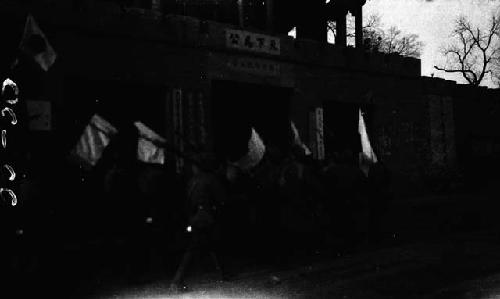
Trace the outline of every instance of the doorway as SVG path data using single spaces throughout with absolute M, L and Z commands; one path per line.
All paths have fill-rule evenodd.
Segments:
M 251 135 L 252 126 L 263 140 L 267 148 L 276 147 L 283 153 L 289 150 L 291 145 L 290 118 L 290 100 L 293 90 L 289 88 L 229 81 L 216 80 L 212 82 L 212 91 L 211 95 L 214 138 L 214 146 L 216 154 L 220 159 L 227 159 L 234 161 L 244 156 L 248 150 L 248 141 Z

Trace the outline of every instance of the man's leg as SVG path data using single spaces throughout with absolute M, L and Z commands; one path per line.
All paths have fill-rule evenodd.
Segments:
M 183 256 L 172 281 L 170 287 L 172 291 L 179 291 L 183 288 L 185 287 L 184 284 L 184 279 L 189 266 L 193 257 L 193 250 L 189 249 L 183 254 Z

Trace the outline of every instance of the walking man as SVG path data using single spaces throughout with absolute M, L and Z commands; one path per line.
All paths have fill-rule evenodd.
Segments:
M 188 205 L 189 225 L 187 229 L 190 235 L 189 243 L 173 279 L 170 286 L 171 291 L 177 292 L 185 289 L 184 279 L 189 266 L 195 254 L 208 253 L 214 263 L 216 269 L 222 277 L 223 275 L 222 269 L 216 254 L 216 238 L 218 230 L 218 223 L 217 215 L 225 200 L 225 192 L 223 186 L 214 173 L 216 168 L 215 157 L 209 154 L 200 154 L 195 160 L 192 166 L 192 177 L 188 185 L 188 190 L 187 195 Z

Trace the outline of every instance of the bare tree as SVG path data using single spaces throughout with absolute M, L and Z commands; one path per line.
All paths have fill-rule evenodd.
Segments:
M 363 26 L 363 31 L 371 31 L 369 32 L 376 31 L 380 31 L 381 25 L 381 20 L 380 15 L 376 14 L 374 14 L 369 16 L 367 21 Z M 346 22 L 346 29 L 347 33 L 346 37 L 349 38 L 354 38 L 355 36 L 355 25 L 352 19 L 348 18 Z M 335 21 L 328 21 L 327 24 L 327 30 L 332 33 L 335 38 L 336 35 L 336 25 Z
M 423 43 L 418 39 L 418 35 L 414 34 L 403 34 L 401 30 L 394 26 L 392 26 L 382 34 L 381 48 L 381 52 L 388 53 L 396 53 L 405 56 L 419 58 L 423 45 Z
M 500 41 L 499 37 L 500 31 L 500 17 L 492 15 L 486 29 L 474 26 L 464 15 L 457 19 L 451 35 L 454 41 L 443 49 L 443 54 L 447 60 L 444 67 L 434 66 L 435 69 L 449 73 L 461 73 L 464 78 L 470 85 L 479 86 L 483 80 L 486 74 L 492 75 L 492 78 L 499 77 L 500 63 Z
M 384 30 L 382 24 L 380 15 L 374 14 L 369 16 L 366 22 L 363 26 L 363 34 L 365 47 L 375 52 L 396 53 L 405 56 L 419 58 L 423 45 L 417 34 L 406 34 L 401 31 L 397 27 L 393 26 L 388 29 Z M 347 27 L 347 38 L 352 40 L 355 36 L 354 23 L 348 19 L 346 27 Z M 332 32 L 335 37 L 335 22 L 329 21 L 327 26 L 328 30 Z

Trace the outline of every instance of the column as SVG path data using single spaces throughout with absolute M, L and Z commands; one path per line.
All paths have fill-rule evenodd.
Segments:
M 362 6 L 360 6 L 355 9 L 354 15 L 355 17 L 355 47 L 358 48 L 362 48 L 363 46 L 363 21 Z
M 266 23 L 266 28 L 269 32 L 273 32 L 274 30 L 274 17 L 273 19 L 274 13 L 273 9 L 274 4 L 274 0 L 266 0 L 266 19 L 267 25 Z
M 239 26 L 242 28 L 244 28 L 244 18 L 245 20 L 244 13 L 244 5 L 243 0 L 237 0 L 238 8 L 238 14 Z
M 343 10 L 338 12 L 335 18 L 336 24 L 336 28 L 335 45 L 339 47 L 345 47 L 347 43 L 346 34 L 347 36 L 346 27 L 346 19 L 347 11 Z

